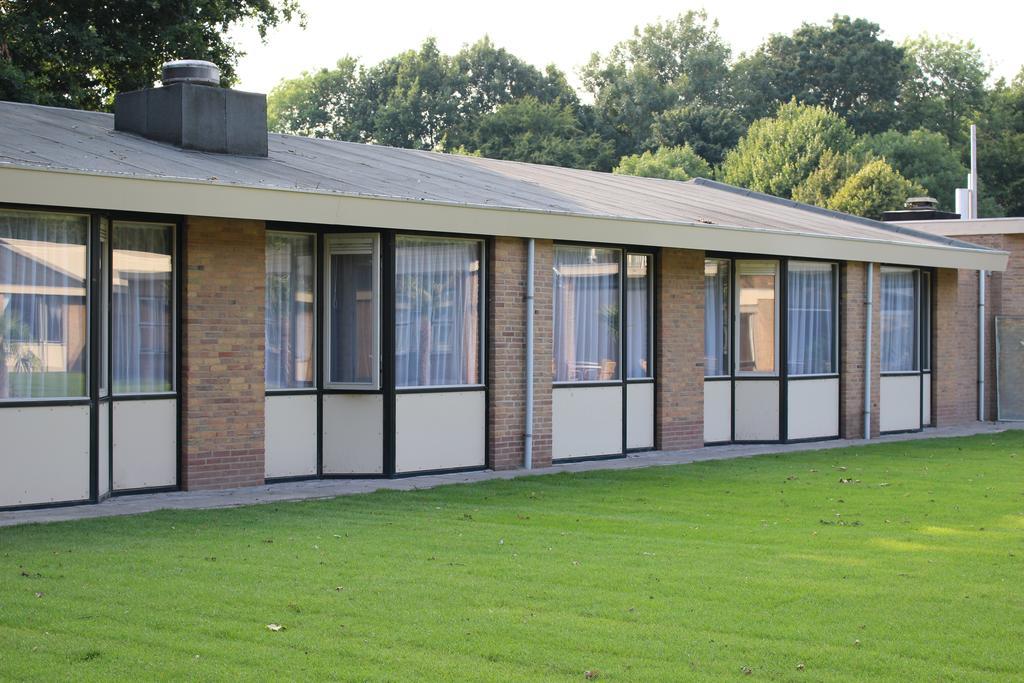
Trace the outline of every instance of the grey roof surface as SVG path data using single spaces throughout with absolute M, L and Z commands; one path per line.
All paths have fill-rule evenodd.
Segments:
M 220 184 L 373 197 L 436 201 L 445 204 L 516 209 L 604 217 L 791 231 L 796 234 L 831 235 L 892 242 L 978 248 L 963 242 L 902 227 L 824 210 L 702 179 L 686 182 L 626 176 L 539 165 L 276 134 L 269 135 L 269 158 L 249 157 L 190 151 L 113 130 L 112 114 L 0 102 L 0 165 L 119 176 L 198 180 Z

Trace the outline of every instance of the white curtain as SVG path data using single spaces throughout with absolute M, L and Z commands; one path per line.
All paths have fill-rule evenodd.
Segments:
M 628 351 L 627 378 L 651 378 L 650 347 L 650 280 L 648 268 L 649 256 L 641 254 L 629 254 L 627 258 L 627 345 Z
M 915 336 L 916 319 L 915 312 L 915 270 L 882 270 L 881 275 L 881 371 L 886 372 L 916 371 Z
M 266 250 L 265 301 L 265 368 L 266 386 L 270 389 L 291 389 L 313 387 L 313 339 L 314 235 L 304 234 L 267 233 Z
M 0 399 L 70 398 L 86 396 L 87 242 L 89 219 L 83 216 L 0 210 Z
M 721 376 L 730 374 L 727 366 L 729 293 L 729 262 L 722 260 L 706 260 L 705 267 L 704 347 L 705 351 L 704 376 Z
M 408 387 L 475 385 L 480 383 L 480 314 L 481 242 L 474 240 L 429 238 L 403 236 L 396 238 L 395 348 L 396 386 Z
M 112 372 L 114 394 L 165 392 L 173 389 L 173 308 L 173 276 L 172 272 L 173 226 L 136 223 L 114 223 L 112 233 Z
M 553 267 L 554 273 L 554 346 L 555 381 L 604 381 L 618 379 L 620 346 L 619 283 L 619 250 L 611 249 L 560 245 L 555 247 Z
M 792 376 L 819 374 L 830 374 L 836 371 L 833 365 L 835 340 L 834 315 L 834 282 L 833 265 L 827 263 L 791 262 L 789 266 L 788 281 L 788 374 Z

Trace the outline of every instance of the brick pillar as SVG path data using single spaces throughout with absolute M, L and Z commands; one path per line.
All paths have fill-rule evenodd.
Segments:
M 864 438 L 864 402 L 865 354 L 867 274 L 867 264 L 862 262 L 846 262 L 841 266 L 840 289 L 840 369 L 841 376 L 840 407 L 841 414 L 840 437 L 851 439 Z M 874 267 L 873 296 L 871 387 L 871 430 L 873 438 L 879 434 L 880 343 L 880 270 L 876 263 Z
M 676 249 L 662 249 L 657 260 L 656 333 L 655 438 L 656 448 L 663 450 L 679 450 L 703 446 L 704 282 L 704 252 Z
M 935 424 L 939 427 L 971 423 L 977 419 L 977 308 L 978 284 L 977 271 L 938 269 L 937 274 L 933 371 Z
M 183 382 L 182 442 L 184 466 L 182 486 L 188 490 L 225 488 L 261 484 L 264 480 L 264 327 L 265 229 L 264 222 L 190 217 L 186 221 L 182 360 Z
M 527 240 L 516 238 L 495 238 L 493 242 L 489 263 L 488 350 L 488 375 L 490 402 L 488 432 L 490 461 L 488 465 L 494 469 L 513 469 L 523 466 L 525 422 L 525 376 Z M 551 461 L 552 336 L 552 242 L 538 241 L 535 248 L 535 318 L 534 429 L 533 462 L 536 467 L 549 466 Z

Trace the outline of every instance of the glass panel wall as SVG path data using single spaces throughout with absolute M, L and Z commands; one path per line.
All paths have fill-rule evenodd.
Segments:
M 881 310 L 880 314 L 881 336 L 881 372 L 912 372 L 918 370 L 916 289 L 917 283 L 917 271 L 913 269 L 883 268 L 881 272 Z
M 174 229 L 172 225 L 114 222 L 112 233 L 112 277 L 111 284 L 112 362 L 113 389 L 116 395 L 173 391 L 173 278 L 172 265 Z
M 729 353 L 730 315 L 731 299 L 730 262 L 725 259 L 706 259 L 705 264 L 704 355 L 704 376 L 709 377 L 728 376 L 730 372 Z
M 932 286 L 931 271 L 921 271 L 921 336 L 922 340 L 921 347 L 921 367 L 923 371 L 931 371 L 931 333 L 932 299 Z
M 788 348 L 787 371 L 790 376 L 832 374 L 836 372 L 835 264 L 793 261 L 789 263 L 787 287 L 788 311 Z
M 328 253 L 327 334 L 328 385 L 374 389 L 379 386 L 378 266 L 378 238 L 374 235 L 328 236 L 327 249 Z
M 556 382 L 612 381 L 620 378 L 619 358 L 620 354 L 620 250 L 570 245 L 556 245 L 554 252 L 554 373 Z
M 482 243 L 477 240 L 406 236 L 396 238 L 395 266 L 395 367 L 397 388 L 478 385 L 481 381 L 481 269 Z
M 314 336 L 315 236 L 308 234 L 268 232 L 266 245 L 265 306 L 265 363 L 266 387 L 270 390 L 313 388 L 315 367 L 313 348 Z
M 758 374 L 773 374 L 777 372 L 776 361 L 778 341 L 776 332 L 777 308 L 777 279 L 778 263 L 774 261 L 736 261 L 738 298 L 736 347 L 737 351 L 737 373 Z
M 651 290 L 649 269 L 651 257 L 645 254 L 627 254 L 627 282 L 626 286 L 627 308 L 627 346 L 628 352 L 627 379 L 640 379 L 653 377 L 651 338 Z
M 89 218 L 85 216 L 3 210 L 0 214 L 0 399 L 74 398 L 86 396 L 87 344 L 87 250 Z

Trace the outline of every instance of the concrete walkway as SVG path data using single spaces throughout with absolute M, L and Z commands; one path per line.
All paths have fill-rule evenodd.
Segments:
M 39 523 L 136 514 L 165 509 L 207 509 L 335 497 L 384 490 L 410 490 L 427 489 L 443 485 L 551 474 L 561 472 L 579 472 L 599 470 L 620 470 L 754 456 L 758 455 L 839 448 L 852 446 L 942 437 L 951 437 L 1002 432 L 1020 426 L 1009 423 L 977 423 L 969 426 L 927 429 L 920 433 L 893 435 L 871 440 L 842 440 L 795 444 L 741 445 L 720 446 L 680 451 L 657 451 L 633 454 L 625 458 L 562 464 L 546 468 L 530 470 L 483 471 L 435 475 L 398 479 L 332 479 L 282 483 L 223 490 L 130 495 L 112 498 L 98 504 L 0 513 L 0 527 L 31 523 Z

